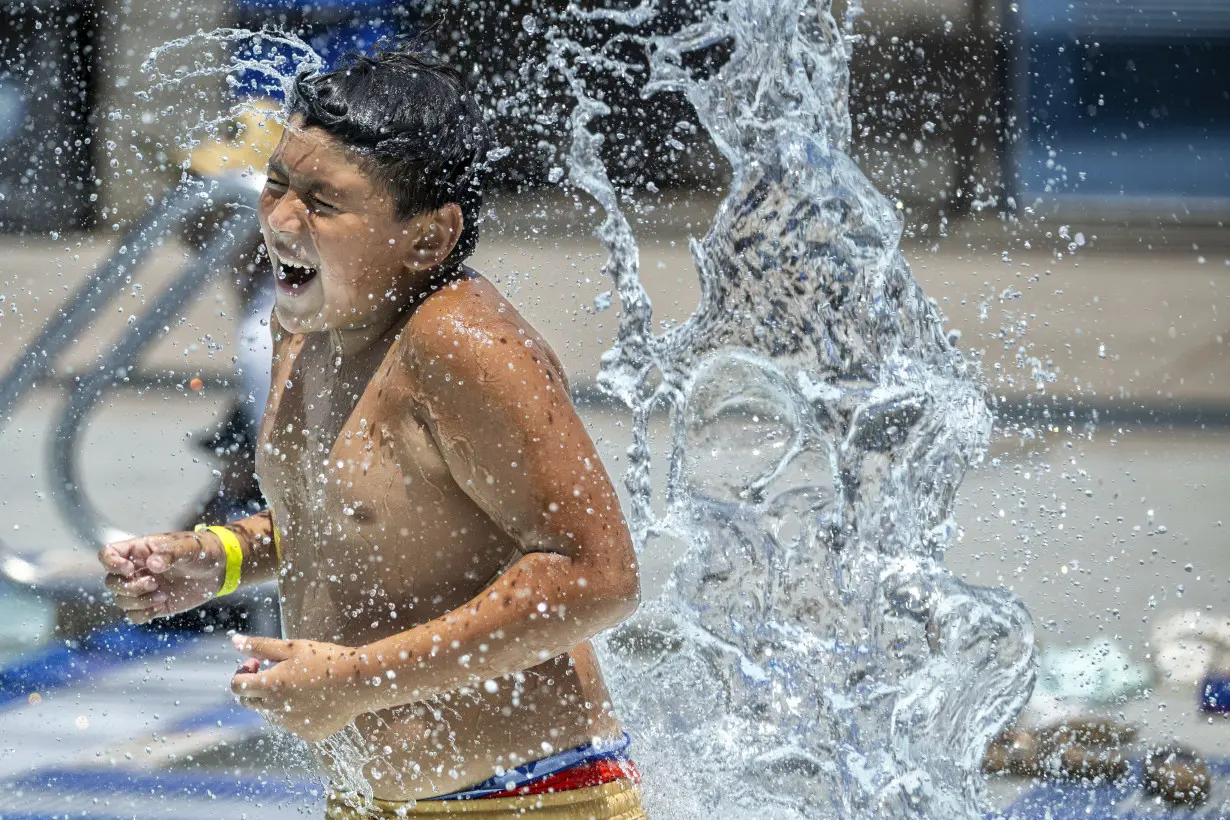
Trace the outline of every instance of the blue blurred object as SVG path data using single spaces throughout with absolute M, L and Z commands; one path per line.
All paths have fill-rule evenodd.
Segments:
M 1008 166 L 1009 186 L 1019 201 L 1060 196 L 1173 198 L 1230 197 L 1230 7 L 1226 0 L 1020 0 L 1006 18 L 1013 35 L 1012 111 L 1015 118 L 1008 131 L 1020 132 Z
M 1145 793 L 1143 787 L 1140 761 L 1133 761 L 1132 774 L 1114 783 L 1091 783 L 1085 780 L 1045 781 L 1026 792 L 1004 812 L 990 815 L 997 820 L 1143 820 L 1162 817 L 1196 820 L 1206 818 L 1224 820 L 1230 807 L 1226 792 L 1227 781 L 1230 777 L 1230 759 L 1205 759 L 1212 781 L 1210 798 L 1198 807 L 1170 806 Z
M 311 46 L 329 68 L 334 67 L 340 58 L 353 51 L 364 52 L 383 39 L 418 33 L 406 6 L 384 0 L 352 0 L 348 2 L 323 2 L 307 0 L 236 0 L 235 5 L 240 25 L 250 29 L 267 28 L 292 31 Z M 283 91 L 267 78 L 241 74 L 236 92 L 238 96 L 260 96 L 281 99 Z M 296 56 L 284 47 L 265 42 L 258 45 L 263 51 L 258 55 L 251 52 L 257 44 L 249 44 L 240 55 L 267 58 L 279 53 L 292 61 Z
M 285 736 L 277 734 L 259 715 L 236 704 L 227 682 L 236 658 L 228 636 L 122 624 L 101 629 L 79 640 L 45 647 L 0 667 L 0 724 L 5 738 L 20 738 L 21 754 L 0 755 L 0 818 L 47 820 L 72 816 L 92 820 L 215 820 L 219 818 L 258 817 L 262 820 L 290 820 L 323 815 L 323 788 L 309 768 L 285 768 L 276 754 L 247 758 L 241 775 L 225 754 L 211 766 L 194 763 L 194 755 L 208 759 L 212 749 L 229 749 L 246 742 L 254 749 L 271 749 L 276 741 L 283 756 L 292 751 Z M 76 733 L 73 743 L 63 742 L 68 729 Z M 132 688 L 141 680 L 141 698 Z
M 1211 675 L 1205 678 L 1202 684 L 1200 705 L 1202 710 L 1209 712 L 1230 713 L 1230 677 L 1223 675 Z
M 13 663 L 0 668 L 0 710 L 37 692 L 42 693 L 58 688 L 87 685 L 92 676 L 106 669 L 154 654 L 165 654 L 193 637 L 194 633 L 120 624 L 93 632 L 78 641 L 49 646 L 18 658 Z

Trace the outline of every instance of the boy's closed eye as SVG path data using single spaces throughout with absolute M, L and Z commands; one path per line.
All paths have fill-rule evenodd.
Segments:
M 339 212 L 339 208 L 336 206 L 318 198 L 313 195 L 309 194 L 304 197 L 305 202 L 311 210 L 323 214 L 333 214 Z
M 271 175 L 267 176 L 262 194 L 269 194 L 280 198 L 288 189 L 288 185 L 285 181 L 276 179 Z
M 285 170 L 280 166 L 273 163 L 270 163 L 266 171 L 266 185 L 283 188 L 288 187 L 288 176 Z
M 301 198 L 309 210 L 323 214 L 333 214 L 340 213 L 340 209 L 337 205 L 321 199 L 313 193 L 308 192 L 301 194 Z M 278 179 L 271 174 L 266 178 L 266 187 L 272 193 L 280 195 L 289 190 L 289 184 L 285 181 Z
M 308 177 L 301 180 L 296 187 L 300 192 L 300 196 L 304 203 L 314 210 L 339 212 L 340 208 L 325 191 L 328 186 L 322 181 Z M 275 158 L 270 161 L 266 171 L 266 186 L 274 193 L 281 193 L 290 189 L 290 175 L 287 169 Z M 320 198 L 323 192 L 326 198 Z

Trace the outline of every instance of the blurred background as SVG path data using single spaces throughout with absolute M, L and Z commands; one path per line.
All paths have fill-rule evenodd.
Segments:
M 970 583 L 1011 586 L 1032 610 L 1043 671 L 1022 732 L 1089 717 L 1132 729 L 1139 743 L 1176 743 L 1214 762 L 1230 755 L 1230 724 L 1206 694 L 1230 677 L 1230 240 L 1230 5 L 1220 0 L 862 0 L 861 7 L 838 6 L 851 34 L 852 155 L 902 213 L 904 249 L 918 279 L 982 367 L 998 420 L 991 454 L 963 485 L 957 516 L 963 529 L 946 562 Z M 130 691 L 120 678 L 111 689 L 54 672 L 64 652 L 112 651 L 87 639 L 116 614 L 100 604 L 94 557 L 100 532 L 170 530 L 203 513 L 231 464 L 235 409 L 244 404 L 241 333 L 254 301 L 243 237 L 254 221 L 244 204 L 243 163 L 190 128 L 224 107 L 232 92 L 219 77 L 153 95 L 142 61 L 163 42 L 224 26 L 280 26 L 307 39 L 328 58 L 386 34 L 429 30 L 440 50 L 465 71 L 491 114 L 499 158 L 474 267 L 491 277 L 556 347 L 574 381 L 578 405 L 614 474 L 630 439 L 626 413 L 596 391 L 593 380 L 618 318 L 593 306 L 607 284 L 590 202 L 558 185 L 566 101 L 544 76 L 545 32 L 565 5 L 559 0 L 407 4 L 148 0 L 0 2 L 0 373 L 0 643 L 0 779 L 28 774 L 32 759 L 9 750 L 35 747 L 44 767 L 72 766 L 162 738 L 143 766 L 224 772 L 240 764 L 290 771 L 298 753 L 227 710 L 203 732 L 152 722 L 106 723 Z M 612 83 L 607 161 L 633 208 L 643 277 L 664 327 L 686 319 L 699 296 L 687 240 L 705 233 L 728 171 L 680 99 L 640 97 Z M 195 626 L 274 630 L 264 592 Z M 133 238 L 145 232 L 177 187 L 190 193 L 175 229 L 137 253 Z M 1094 784 L 1082 804 L 1105 817 L 1163 809 Z M 193 708 L 223 708 L 230 660 L 204 654 L 195 673 L 213 700 Z M 1029 773 L 992 778 L 997 806 L 1051 785 Z M 664 582 L 671 556 L 643 556 L 646 596 Z M 159 65 L 172 75 L 215 53 L 187 46 Z M 662 22 L 685 23 L 697 9 L 664 2 Z M 88 787 L 47 788 L 45 809 Z M 241 235 L 234 248 L 210 245 L 219 230 Z M 154 645 L 131 656 L 162 658 Z

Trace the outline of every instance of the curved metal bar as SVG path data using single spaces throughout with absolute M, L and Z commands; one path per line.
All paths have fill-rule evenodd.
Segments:
M 192 198 L 184 191 L 163 200 L 160 206 L 148 214 L 123 236 L 119 245 L 128 249 L 125 255 L 115 254 L 108 258 L 101 271 L 87 279 L 72 295 L 56 317 L 51 318 L 37 336 L 24 350 L 0 382 L 0 425 L 9 418 L 13 409 L 51 368 L 58 356 L 97 315 L 96 311 L 117 295 L 128 280 L 128 275 L 141 264 L 162 236 L 191 216 L 206 204 L 201 200 Z
M 59 356 L 98 314 L 98 310 L 116 296 L 163 236 L 187 234 L 190 224 L 207 211 L 250 205 L 254 187 L 248 179 L 211 178 L 207 191 L 180 190 L 166 198 L 122 237 L 118 246 L 128 248 L 125 254 L 114 253 L 97 272 L 72 294 L 56 316 L 49 321 L 0 381 L 0 427 L 11 418 L 12 409 L 45 377 Z M 196 263 L 171 286 L 171 295 L 158 300 L 148 316 L 135 325 L 98 372 L 75 385 L 70 405 L 77 407 L 70 420 L 67 410 L 62 417 L 50 465 L 53 485 L 66 489 L 70 495 L 81 493 L 76 477 L 76 460 L 71 452 L 63 460 L 61 442 L 77 442 L 81 425 L 120 366 L 127 377 L 133 378 L 133 366 L 168 312 L 173 312 L 208 276 L 213 260 L 230 251 L 230 238 L 212 241 Z M 0 578 L 35 586 L 56 595 L 56 590 L 80 597 L 82 573 L 64 565 L 76 563 L 56 549 L 37 558 L 18 555 L 0 541 Z M 93 544 L 97 535 L 109 529 L 91 508 L 66 509 L 59 493 L 53 496 L 75 531 Z M 214 229 L 221 237 L 237 219 L 230 218 Z M 197 280 L 197 285 L 184 292 L 190 280 Z M 148 324 L 155 329 L 136 332 Z
M 97 371 L 80 382 L 60 416 L 52 451 L 53 472 L 65 479 L 53 497 L 57 506 L 75 533 L 88 543 L 100 545 L 129 535 L 111 526 L 85 495 L 79 478 L 78 445 L 84 420 L 110 387 L 137 362 L 144 347 L 208 280 L 213 277 L 239 246 L 233 220 L 227 220 L 211 236 L 198 258 L 161 293 L 151 309 L 141 316 L 116 346 Z M 239 234 L 246 239 L 249 231 L 240 229 Z

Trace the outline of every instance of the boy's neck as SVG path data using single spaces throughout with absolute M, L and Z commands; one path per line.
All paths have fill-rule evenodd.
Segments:
M 335 354 L 345 358 L 363 352 L 386 336 L 392 328 L 402 325 L 402 320 L 435 291 L 447 286 L 457 279 L 474 273 L 463 265 L 449 270 L 437 270 L 420 286 L 422 290 L 414 294 L 412 298 L 402 303 L 398 309 L 370 324 L 328 331 L 331 346 Z
M 328 331 L 330 346 L 334 354 L 343 358 L 347 358 L 365 351 L 386 335 L 390 328 L 397 324 L 405 311 L 399 311 L 387 320 L 362 326 L 342 329 L 335 329 Z

